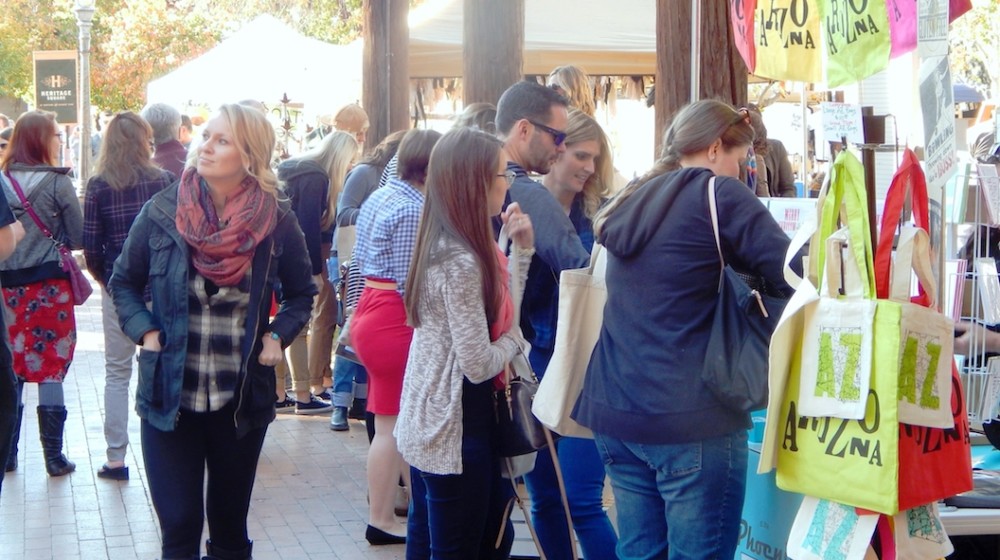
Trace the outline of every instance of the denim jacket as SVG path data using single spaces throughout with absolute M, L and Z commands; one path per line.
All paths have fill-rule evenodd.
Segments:
M 114 269 L 109 285 L 123 332 L 139 345 L 146 331 L 161 330 L 161 352 L 140 350 L 136 411 L 156 429 L 172 431 L 179 415 L 187 345 L 188 327 L 187 298 L 190 263 L 189 247 L 176 228 L 177 184 L 154 196 L 143 208 L 133 224 Z M 242 362 L 234 421 L 239 437 L 274 420 L 275 384 L 274 368 L 261 365 L 257 360 L 262 349 L 261 336 L 266 332 L 276 333 L 286 345 L 292 341 L 309 319 L 316 289 L 302 232 L 287 202 L 280 202 L 275 230 L 256 247 L 251 269 L 249 312 L 241 345 Z M 282 288 L 278 296 L 279 310 L 271 323 L 269 317 L 274 286 L 280 282 Z M 147 282 L 151 291 L 151 311 L 142 298 Z

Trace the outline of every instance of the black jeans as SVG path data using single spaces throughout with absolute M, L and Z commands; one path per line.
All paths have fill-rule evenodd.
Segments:
M 12 367 L 12 358 L 5 333 L 0 339 L 0 487 L 1 487 L 14 433 L 18 412 L 19 399 L 17 388 L 17 383 Z M 0 328 L 3 328 L 3 322 L 0 320 Z
M 244 437 L 237 439 L 234 418 L 235 403 L 232 402 L 217 412 L 197 413 L 182 409 L 174 431 L 166 432 L 153 428 L 145 419 L 141 423 L 141 437 L 144 461 L 152 500 L 159 519 L 162 535 L 162 557 L 167 558 L 199 558 L 202 530 L 206 512 L 209 529 L 209 538 L 215 545 L 228 550 L 241 550 L 248 547 L 247 518 L 257 465 L 267 427 L 252 431 Z M 207 489 L 203 491 L 206 466 L 208 474 Z
M 462 475 L 438 475 L 422 472 L 411 466 L 411 499 L 408 519 L 406 560 L 492 560 L 509 558 L 514 533 L 505 508 L 514 491 L 509 481 L 502 478 L 493 434 L 492 383 L 473 385 L 466 381 L 463 386 Z M 501 530 L 504 534 L 498 547 L 496 542 Z

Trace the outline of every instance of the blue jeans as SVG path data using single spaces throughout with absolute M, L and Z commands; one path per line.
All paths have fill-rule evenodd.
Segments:
M 197 413 L 182 409 L 174 431 L 168 432 L 157 430 L 145 420 L 141 420 L 141 441 L 151 498 L 159 519 L 162 535 L 162 558 L 199 558 L 204 519 L 207 513 L 210 539 L 215 546 L 228 550 L 239 551 L 247 548 L 249 543 L 246 521 L 259 457 L 267 427 L 256 429 L 237 440 L 234 422 L 235 400 L 219 411 L 206 413 Z M 206 467 L 208 474 L 207 492 L 204 483 Z
M 618 539 L 602 505 L 602 494 L 605 475 L 604 465 L 593 440 L 579 438 L 563 437 L 556 442 L 557 450 L 566 490 L 573 525 L 580 542 L 584 559 L 593 560 L 615 557 L 615 550 Z M 539 450 L 534 469 L 524 477 L 531 500 L 532 519 L 546 557 L 550 560 L 575 559 L 575 554 L 571 544 L 554 466 L 548 449 Z
M 10 454 L 19 410 L 20 398 L 18 392 L 18 383 L 12 368 L 12 358 L 10 349 L 4 337 L 0 341 L 0 486 L 2 486 L 5 468 Z M 3 322 L 0 318 L 0 328 L 3 328 Z
M 342 407 L 350 407 L 352 403 L 353 389 L 355 383 L 360 384 L 367 384 L 367 370 L 360 364 L 338 355 L 334 358 L 332 397 L 332 405 Z
M 634 443 L 595 433 L 595 441 L 612 483 L 618 515 L 619 539 L 617 554 L 620 560 L 683 559 L 725 559 L 735 557 L 745 490 L 748 453 L 746 430 L 740 430 L 727 435 L 691 443 L 652 445 Z

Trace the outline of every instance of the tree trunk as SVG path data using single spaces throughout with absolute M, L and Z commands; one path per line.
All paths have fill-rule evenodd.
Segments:
M 690 102 L 691 76 L 691 0 L 656 0 L 657 34 L 657 65 L 655 93 L 655 142 L 658 155 L 665 129 L 670 119 L 680 108 Z M 700 99 L 716 98 L 740 108 L 747 103 L 747 69 L 735 46 L 731 30 L 729 2 L 715 1 L 702 3 L 700 81 Z M 724 39 L 726 48 L 721 48 Z
M 368 147 L 375 146 L 391 132 L 409 127 L 409 100 L 408 43 L 409 39 L 407 18 L 409 9 L 408 0 L 363 0 L 363 75 L 362 104 L 369 116 L 370 126 L 366 141 Z
M 464 23 L 463 28 L 463 41 L 465 46 L 463 60 L 463 101 L 466 105 L 476 102 L 497 103 L 501 94 L 512 84 L 522 79 L 524 32 L 524 0 L 483 1 L 479 0 L 463 0 Z

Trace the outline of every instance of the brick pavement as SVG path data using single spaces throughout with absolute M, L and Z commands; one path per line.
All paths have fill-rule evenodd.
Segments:
M 0 560 L 80 559 L 85 560 L 151 560 L 159 557 L 160 536 L 141 458 L 138 418 L 133 415 L 129 422 L 130 446 L 126 459 L 132 479 L 120 483 L 96 478 L 96 471 L 106 459 L 103 426 L 104 363 L 99 290 L 77 312 L 79 339 L 73 364 L 64 386 L 69 415 L 65 435 L 65 454 L 78 465 L 75 473 L 52 479 L 45 472 L 36 421 L 37 387 L 29 384 L 25 389 L 25 414 L 22 430 L 18 470 L 6 475 L 0 500 Z M 256 560 L 321 559 L 403 559 L 404 546 L 370 547 L 364 539 L 367 515 L 365 461 L 368 445 L 364 424 L 352 419 L 350 432 L 336 433 L 329 431 L 329 416 L 280 415 L 269 429 L 260 463 L 248 521 Z

